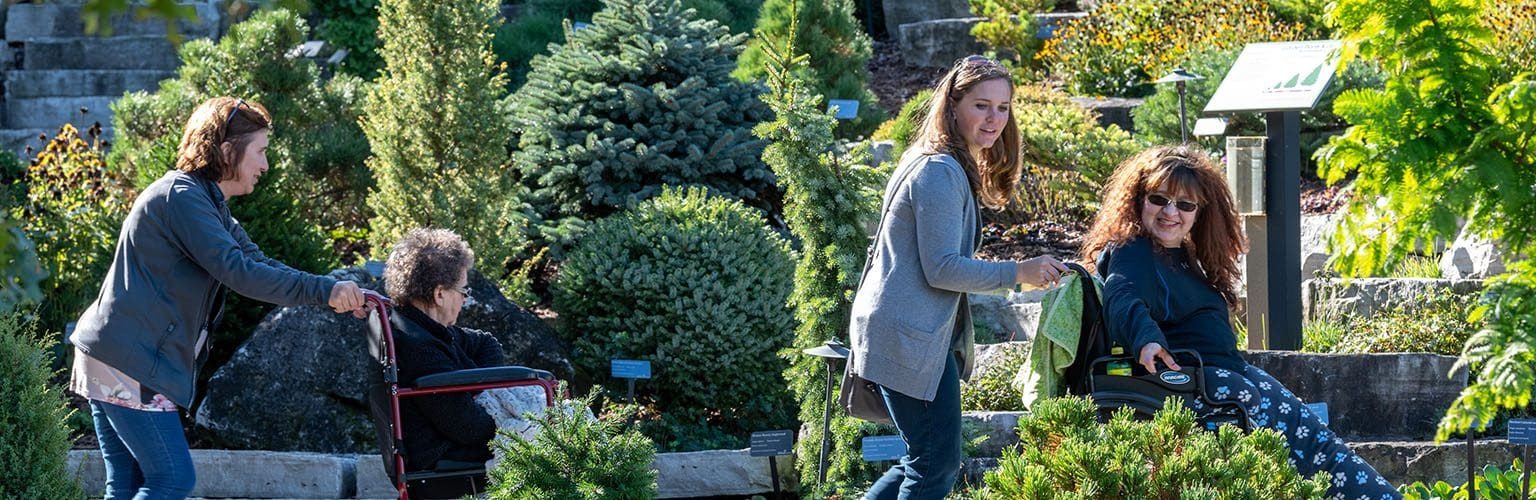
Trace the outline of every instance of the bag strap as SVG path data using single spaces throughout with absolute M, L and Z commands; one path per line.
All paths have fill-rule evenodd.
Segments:
M 859 280 L 855 288 L 855 292 L 860 288 L 871 267 L 876 248 L 883 233 L 884 221 L 890 210 L 896 192 L 915 168 L 916 163 L 932 155 L 927 153 L 914 156 L 912 160 L 901 165 L 898 169 L 899 176 L 895 182 L 890 184 L 882 200 L 882 208 L 880 216 L 877 220 L 876 232 L 873 236 L 867 249 L 865 263 Z

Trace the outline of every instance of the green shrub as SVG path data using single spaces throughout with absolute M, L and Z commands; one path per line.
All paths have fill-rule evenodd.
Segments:
M 1021 159 L 1024 163 L 1024 177 L 1013 205 L 997 218 L 1003 222 L 1019 222 L 1030 219 L 1065 220 L 1088 217 L 1096 209 L 1100 190 L 1116 166 L 1139 150 L 1140 146 L 1129 134 L 1115 126 L 1099 127 L 1096 114 L 1071 101 L 1065 93 L 1042 86 L 1023 85 L 1016 87 L 1012 111 L 1021 134 Z
M 808 83 L 811 95 L 819 95 L 816 105 L 824 107 L 829 99 L 856 100 L 860 102 L 857 118 L 837 123 L 834 132 L 843 139 L 869 135 L 886 118 L 874 94 L 869 90 L 867 64 L 872 54 L 871 40 L 855 17 L 852 0 L 766 0 L 757 19 L 755 34 L 742 54 L 733 75 L 744 81 L 761 81 L 767 74 L 768 68 L 763 45 L 766 40 L 779 40 L 793 34 L 798 52 L 808 56 L 807 63 L 796 69 L 797 75 Z
M 593 418 L 588 409 L 594 406 L 596 393 L 576 402 L 567 402 L 559 408 L 552 409 L 536 419 L 540 431 L 531 441 L 510 433 L 511 440 L 497 446 L 504 459 L 490 473 L 493 485 L 487 493 L 490 499 L 500 500 L 612 499 L 617 500 L 646 499 L 656 496 L 656 473 L 651 467 L 656 452 L 650 440 L 633 429 L 625 429 L 627 417 L 624 413 L 601 413 L 601 418 Z
M 1522 492 L 1520 484 L 1524 468 L 1521 460 L 1516 458 L 1507 471 L 1491 464 L 1485 467 L 1482 474 L 1475 477 L 1473 484 L 1478 495 L 1483 498 L 1502 499 L 1519 499 Z M 1437 481 L 1432 486 L 1419 482 L 1401 486 L 1398 490 L 1405 495 L 1405 500 L 1464 500 L 1471 495 L 1466 483 L 1454 486 L 1442 481 Z M 1536 476 L 1534 476 L 1526 491 L 1536 491 Z
M 720 194 L 767 208 L 775 196 L 773 176 L 760 159 L 763 142 L 750 136 L 750 128 L 768 117 L 768 109 L 755 99 L 760 88 L 731 80 L 729 73 L 744 36 L 731 34 L 715 21 L 701 20 L 681 9 L 677 0 L 609 0 L 595 16 L 592 27 L 572 32 L 570 40 L 551 55 L 534 57 L 528 83 L 508 98 L 516 147 L 511 170 L 530 191 L 528 200 L 543 220 L 540 239 L 560 247 L 576 234 L 564 229 L 607 215 L 658 193 L 663 185 L 703 185 Z
M 961 401 L 963 411 L 1024 411 L 1022 394 L 1012 386 L 1012 380 L 1027 360 L 1027 349 L 1007 347 L 1001 355 L 1002 359 L 985 372 L 979 374 L 961 385 Z
M 1097 412 L 1091 400 L 1075 397 L 1042 400 L 1019 424 L 1020 446 L 1005 451 L 997 470 L 986 473 L 986 488 L 977 495 L 983 499 L 1194 498 L 1271 499 L 1323 498 L 1328 484 L 1325 472 L 1308 479 L 1300 476 L 1287 460 L 1288 451 L 1283 436 L 1267 427 L 1246 436 L 1234 426 L 1223 426 L 1213 433 L 1197 427 L 1194 414 L 1172 399 L 1149 421 L 1136 421 L 1128 407 L 1116 413 L 1106 425 L 1096 422 Z
M 0 315 L 0 366 L 6 366 L 6 375 L 0 378 L 0 412 L 0 498 L 27 498 L 50 499 L 83 498 L 83 493 L 66 465 L 71 444 L 64 423 L 72 413 L 58 387 L 50 383 L 53 344 L 35 330 L 35 323 L 24 322 L 19 314 Z
M 1352 353 L 1425 352 L 1455 356 L 1460 354 L 1465 343 L 1478 328 L 1466 320 L 1479 297 L 1471 294 L 1456 294 L 1444 291 L 1420 298 L 1411 309 L 1400 306 L 1368 318 L 1353 321 L 1332 351 Z
M 25 180 L 28 165 L 15 153 L 11 151 L 0 151 L 0 207 L 10 208 L 21 205 L 25 200 L 27 188 Z
M 1488 43 L 1492 49 L 1488 52 L 1496 58 L 1499 64 L 1493 77 L 1500 80 L 1507 80 L 1536 66 L 1536 38 L 1531 35 L 1536 32 L 1536 0 L 1505 0 L 1494 2 L 1487 2 L 1487 11 L 1479 18 L 1492 34 L 1492 38 Z
M 639 359 L 653 362 L 654 377 L 640 386 L 645 400 L 667 417 L 662 427 L 701 423 L 744 444 L 748 433 L 784 423 L 792 412 L 781 374 L 785 364 L 778 351 L 789 346 L 794 319 L 786 303 L 792 288 L 793 271 L 790 250 L 786 241 L 766 226 L 760 214 L 732 200 L 710 195 L 704 188 L 667 188 L 657 197 L 637 205 L 634 209 L 600 221 L 573 247 L 553 286 L 554 306 L 563 320 L 562 336 L 571 343 L 573 364 L 617 392 L 624 390 L 607 376 L 611 359 Z M 670 436 L 652 436 L 667 449 L 688 449 L 690 443 L 673 441 Z
M 75 321 L 97 294 L 111 262 L 121 224 L 130 207 L 131 191 L 121 177 L 106 166 L 97 136 L 100 130 L 92 129 L 84 139 L 72 125 L 66 124 L 42 148 L 27 169 L 25 184 L 28 188 L 26 201 L 13 215 L 20 221 L 27 237 L 36 247 L 36 254 L 48 276 L 42 281 L 44 299 L 39 309 L 40 323 L 46 328 L 62 331 L 67 323 Z
M 1038 36 L 1039 23 L 1034 14 L 1048 11 L 1055 7 L 1056 0 L 969 0 L 970 9 L 973 14 L 984 19 L 972 27 L 971 34 L 990 49 L 999 60 L 1012 69 L 1017 81 L 1023 81 L 1038 69 L 1038 60 L 1035 56 L 1043 43 Z
M 383 61 L 378 52 L 380 44 L 377 34 L 378 24 L 378 0 L 314 0 L 311 5 L 319 19 L 315 34 L 335 46 L 348 51 L 347 57 L 340 62 L 338 70 L 364 79 L 373 79 L 383 67 Z
M 1265 0 L 1105 0 L 1086 17 L 1067 22 L 1044 45 L 1038 55 L 1075 95 L 1137 97 L 1152 93 L 1152 81 L 1187 63 L 1190 51 L 1240 47 L 1252 42 L 1296 40 L 1302 32 L 1301 26 L 1280 20 Z
M 380 4 L 380 29 L 384 43 L 380 52 L 386 64 L 385 75 L 376 85 L 365 106 L 364 130 L 375 154 L 367 163 L 378 185 L 367 201 L 376 213 L 370 224 L 375 253 L 381 253 L 409 230 L 419 227 L 447 228 L 456 231 L 475 247 L 477 267 L 511 295 L 523 294 L 525 278 L 512 273 L 525 247 L 525 220 L 520 211 L 518 192 L 505 171 L 507 157 L 504 145 L 506 130 L 496 105 L 505 78 L 496 73 L 489 47 L 491 34 L 485 21 L 495 15 L 498 3 L 493 0 L 466 2 L 424 2 L 404 0 L 383 0 Z
M 887 170 L 860 168 L 862 157 L 840 157 L 833 133 L 835 123 L 809 89 L 814 85 L 794 70 L 805 61 L 790 36 L 782 36 L 763 43 L 769 90 L 762 98 L 772 109 L 775 120 L 759 125 L 753 132 L 769 142 L 762 159 L 773 169 L 785 190 L 784 213 L 788 227 L 802 247 L 795 271 L 794 291 L 788 300 L 797 321 L 793 346 L 781 354 L 792 361 L 783 374 L 800 408 L 798 418 L 804 431 L 797 445 L 798 457 L 817 457 L 823 437 L 821 423 L 825 409 L 824 391 L 838 392 L 839 378 L 828 389 L 824 361 L 801 354 L 802 349 L 819 347 L 829 340 L 848 341 L 847 320 L 869 242 L 863 223 L 877 214 Z M 879 432 L 879 427 L 848 416 L 834 405 L 829 425 L 831 445 L 825 481 L 818 480 L 817 461 L 801 460 L 796 463 L 805 496 L 849 495 L 866 486 L 882 471 L 860 457 L 857 446 L 861 438 Z
M 1347 65 L 1343 72 L 1337 74 L 1313 110 L 1301 114 L 1301 138 L 1304 176 L 1315 177 L 1316 169 L 1312 164 L 1313 153 L 1333 135 L 1341 133 L 1349 125 L 1333 112 L 1334 101 L 1341 93 L 1354 89 L 1381 88 L 1384 76 L 1376 65 L 1367 61 L 1357 60 Z M 1241 51 L 1240 47 L 1208 50 L 1191 53 L 1185 68 L 1206 78 L 1186 83 L 1186 126 L 1191 132 L 1199 114 L 1226 76 Z M 1179 96 L 1175 85 L 1162 85 L 1131 113 L 1139 139 L 1152 144 L 1177 144 L 1182 140 L 1179 125 Z M 1265 119 L 1261 113 L 1226 114 L 1229 121 L 1223 135 L 1206 137 L 1190 136 L 1190 141 L 1198 144 L 1218 158 L 1225 156 L 1225 138 L 1231 136 L 1264 136 L 1266 132 Z
M 893 150 L 898 156 L 908 148 L 927 117 L 933 93 L 933 89 L 925 89 L 920 91 L 904 104 L 896 116 L 883 124 L 871 135 L 873 140 L 889 140 L 893 142 Z
M 43 295 L 39 285 L 47 275 L 37 257 L 35 248 L 22 229 L 10 220 L 10 215 L 5 211 L 0 211 L 0 315 L 10 315 L 18 307 L 41 300 Z

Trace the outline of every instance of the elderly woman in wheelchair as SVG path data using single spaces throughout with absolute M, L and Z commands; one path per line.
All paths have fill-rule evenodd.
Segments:
M 1285 436 L 1293 463 L 1304 476 L 1326 471 L 1331 481 L 1330 493 L 1337 498 L 1401 498 L 1388 482 L 1352 451 L 1308 408 L 1269 374 L 1246 363 L 1239 353 L 1229 317 L 1239 279 L 1237 259 L 1246 246 L 1230 191 L 1213 161 L 1199 150 L 1186 146 L 1150 148 L 1121 164 L 1106 184 L 1100 212 L 1082 246 L 1082 260 L 1103 278 L 1103 328 L 1110 342 L 1127 348 L 1135 366 L 1120 367 L 1147 380 L 1173 381 L 1200 380 L 1202 396 L 1189 400 L 1198 412 L 1208 405 L 1238 406 L 1251 424 L 1276 430 Z M 1174 353 L 1188 351 L 1198 355 L 1178 359 Z M 1133 377 L 1094 377 L 1095 382 Z M 1201 363 L 1197 370 L 1180 364 Z

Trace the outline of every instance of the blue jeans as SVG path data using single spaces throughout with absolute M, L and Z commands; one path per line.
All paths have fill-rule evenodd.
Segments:
M 907 446 L 907 454 L 874 483 L 866 496 L 866 500 L 916 500 L 941 499 L 950 493 L 957 478 L 962 459 L 961 411 L 958 368 L 955 356 L 949 355 L 933 402 L 924 401 L 881 387 L 881 392 L 895 424 Z
M 137 410 L 97 401 L 90 401 L 90 407 L 105 465 L 107 479 L 105 500 L 121 499 L 148 500 L 186 498 L 195 486 L 195 471 L 178 412 L 157 412 Z

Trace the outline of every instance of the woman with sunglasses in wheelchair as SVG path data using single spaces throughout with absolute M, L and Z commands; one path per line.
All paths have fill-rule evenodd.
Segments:
M 1023 261 L 986 262 L 973 258 L 980 241 L 980 207 L 997 208 L 1007 204 L 1021 176 L 1019 131 L 1009 112 L 1014 87 L 1006 68 L 984 57 L 972 56 L 959 61 L 937 84 L 926 120 L 886 186 L 881 219 L 851 311 L 850 333 L 851 349 L 841 402 L 851 407 L 882 407 L 857 416 L 893 422 L 907 445 L 907 454 L 878 480 L 865 497 L 871 499 L 938 499 L 950 494 L 962 461 L 959 380 L 969 374 L 974 356 L 967 293 L 1002 290 L 1024 281 L 1038 286 L 1055 281 L 1066 268 L 1050 255 Z
M 398 360 L 400 386 L 411 387 L 423 376 L 450 371 L 505 365 L 505 357 L 499 341 L 490 333 L 455 326 L 469 295 L 468 273 L 474 261 L 474 253 L 460 236 L 449 230 L 417 228 L 409 232 L 396 243 L 387 260 L 384 275 L 385 290 L 397 307 L 390 317 Z M 401 399 L 400 407 L 408 470 L 453 470 L 479 468 L 492 458 L 490 443 L 496 434 L 497 425 L 492 416 L 474 401 L 472 392 L 459 392 Z
M 1334 498 L 1379 500 L 1402 498 L 1393 487 L 1310 412 L 1302 402 L 1265 371 L 1247 364 L 1238 352 L 1229 317 L 1239 279 L 1237 259 L 1247 246 L 1231 194 L 1217 165 L 1201 151 L 1188 145 L 1150 148 L 1121 164 L 1107 182 L 1099 214 L 1084 242 L 1081 258 L 1104 278 L 1103 301 L 1107 332 L 1115 343 L 1129 347 L 1140 365 L 1154 374 L 1159 363 L 1174 371 L 1180 369 L 1170 350 L 1192 349 L 1201 355 L 1208 397 L 1217 402 L 1241 403 L 1254 424 L 1282 433 L 1291 451 L 1291 462 L 1304 476 L 1327 472 Z
M 298 271 L 264 255 L 229 212 L 228 200 L 251 193 L 268 167 L 266 152 L 272 117 L 262 105 L 230 97 L 216 97 L 201 104 L 191 113 L 177 152 L 175 168 L 140 192 L 122 226 L 112 263 L 97 298 L 81 316 L 69 340 L 75 347 L 70 389 L 88 400 L 107 474 L 105 498 L 185 498 L 195 486 L 195 471 L 178 411 L 194 401 L 196 374 L 207 355 L 209 333 L 218 322 L 226 288 L 251 298 L 281 305 L 327 304 L 339 313 L 360 311 L 365 300 L 357 284 Z

